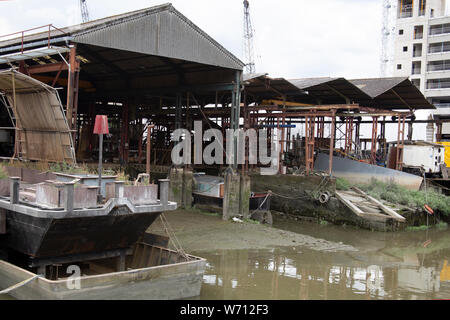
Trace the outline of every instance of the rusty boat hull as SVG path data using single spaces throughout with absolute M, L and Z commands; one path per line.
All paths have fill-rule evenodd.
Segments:
M 36 217 L 13 211 L 9 211 L 6 216 L 8 234 L 4 235 L 3 243 L 5 247 L 35 258 L 55 257 L 130 248 L 159 216 L 162 212 L 151 212 L 132 214 L 125 208 L 115 208 L 108 215 L 79 217 L 60 219 L 48 217 Z

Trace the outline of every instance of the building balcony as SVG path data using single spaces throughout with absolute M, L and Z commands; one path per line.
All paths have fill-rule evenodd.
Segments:
M 437 108 L 450 108 L 450 103 L 434 103 L 434 106 Z
M 412 11 L 406 11 L 399 13 L 399 18 L 407 18 L 412 17 L 413 13 L 412 15 Z

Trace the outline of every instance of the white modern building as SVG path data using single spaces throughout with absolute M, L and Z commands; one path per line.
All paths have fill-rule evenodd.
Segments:
M 450 116 L 450 15 L 448 15 L 450 1 L 442 0 L 397 0 L 396 6 L 397 14 L 395 33 L 394 76 L 409 76 L 411 80 L 438 109 L 432 113 L 436 117 Z M 444 124 L 442 133 L 450 133 L 450 129 Z

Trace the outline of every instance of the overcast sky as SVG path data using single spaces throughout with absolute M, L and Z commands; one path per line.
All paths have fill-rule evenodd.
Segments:
M 257 53 L 256 68 L 257 72 L 267 72 L 270 76 L 290 78 L 301 77 L 336 76 L 351 78 L 378 77 L 379 73 L 381 44 L 381 21 L 382 11 L 381 0 L 323 0 L 317 1 L 295 0 L 249 0 L 252 20 L 256 36 L 255 46 Z M 186 16 L 235 55 L 243 60 L 243 0 L 172 0 L 174 7 Z M 0 35 L 6 34 L 51 23 L 58 27 L 81 23 L 81 17 L 78 0 L 0 0 Z M 91 20 L 165 3 L 169 1 L 145 0 L 87 0 Z
M 294 0 L 249 0 L 252 20 L 256 36 L 255 46 L 258 56 L 256 63 L 256 72 L 266 72 L 273 77 L 293 78 L 326 76 L 351 78 L 380 77 L 380 69 L 382 0 L 322 0 L 318 1 Z M 243 60 L 243 0 L 172 0 L 173 6 L 239 58 Z M 58 28 L 80 23 L 81 17 L 78 0 L 0 0 L 0 35 L 6 34 L 52 23 Z M 91 20 L 166 3 L 166 1 L 148 0 L 87 0 Z M 424 139 L 425 127 L 419 125 L 414 133 L 414 139 Z M 396 138 L 396 127 L 392 126 L 387 128 L 387 135 Z M 362 128 L 362 134 L 368 137 L 370 133 L 367 128 Z

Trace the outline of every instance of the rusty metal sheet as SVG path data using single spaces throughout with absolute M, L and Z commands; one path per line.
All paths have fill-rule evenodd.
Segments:
M 18 131 L 19 155 L 22 159 L 53 162 L 66 162 L 70 164 L 75 164 L 76 162 L 73 143 L 68 124 L 56 89 L 49 86 L 28 76 L 11 69 L 9 70 L 0 71 L 0 93 L 5 95 L 15 117 L 16 127 Z
M 48 180 L 56 180 L 56 175 L 51 172 L 40 172 L 42 171 L 27 168 L 4 166 L 8 176 L 11 177 L 20 177 L 22 181 L 27 183 L 34 184 L 40 183 L 44 182 Z M 8 193 L 9 196 L 9 190 Z
M 131 201 L 130 202 L 136 205 L 145 204 L 156 203 L 158 195 L 158 185 L 154 184 L 153 185 L 143 186 L 124 186 L 124 192 L 123 196 Z
M 62 184 L 58 186 L 50 183 L 43 183 L 36 185 L 36 205 L 51 208 L 63 208 L 66 199 L 64 191 Z M 91 208 L 97 206 L 97 194 L 98 192 L 96 187 L 86 187 L 88 186 L 77 185 L 74 190 L 73 200 L 74 202 L 73 206 L 77 209 L 82 208 Z

